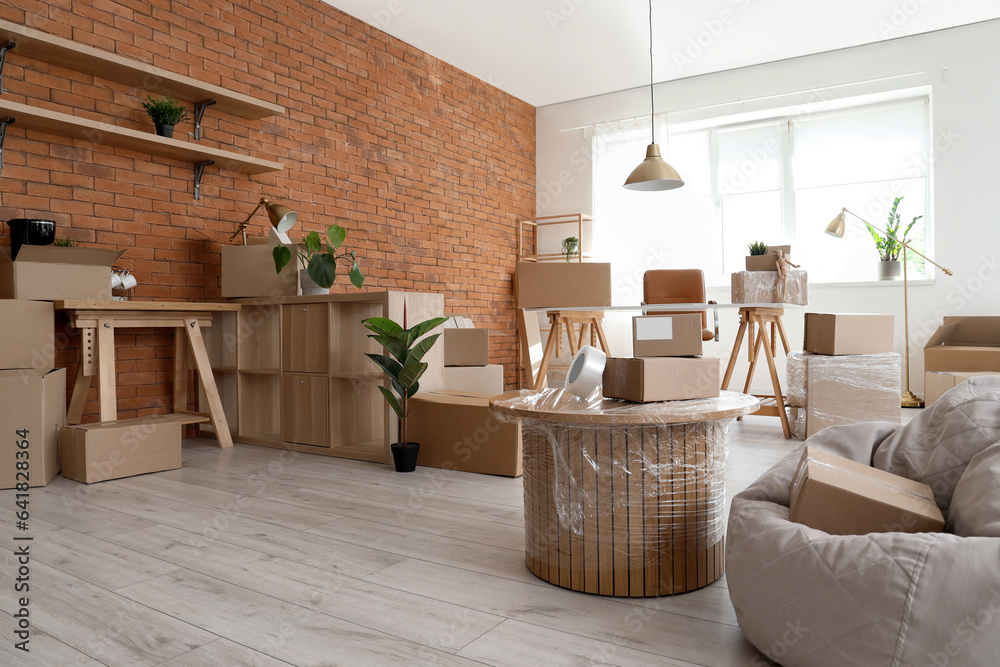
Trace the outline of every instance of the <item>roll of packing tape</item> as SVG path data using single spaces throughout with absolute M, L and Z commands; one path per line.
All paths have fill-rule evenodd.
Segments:
M 607 357 L 604 352 L 591 346 L 584 346 L 572 359 L 565 383 L 566 390 L 582 398 L 589 398 L 601 384 Z

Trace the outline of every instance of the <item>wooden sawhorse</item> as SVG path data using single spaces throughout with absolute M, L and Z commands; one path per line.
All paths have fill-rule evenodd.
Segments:
M 571 352 L 574 356 L 585 343 L 588 332 L 590 345 L 597 347 L 599 343 L 601 349 L 610 356 L 609 348 L 602 325 L 604 311 L 587 311 L 553 310 L 546 313 L 551 325 L 543 356 L 533 388 L 538 391 L 543 388 L 548 367 L 552 358 L 561 356 L 562 348 L 562 331 L 565 327 Z M 574 328 L 577 323 L 580 327 L 578 339 Z
M 786 356 L 790 350 L 781 318 L 783 314 L 783 308 L 755 307 L 740 308 L 740 325 L 721 387 L 722 391 L 728 388 L 744 336 L 747 333 L 749 366 L 743 392 L 748 394 L 760 351 L 763 348 L 771 378 L 774 395 L 757 395 L 761 405 L 754 414 L 779 417 L 785 439 L 791 439 L 791 433 L 785 408 L 785 404 L 775 363 L 776 347 L 776 332 L 780 337 Z M 771 327 L 770 338 L 767 332 L 767 324 Z

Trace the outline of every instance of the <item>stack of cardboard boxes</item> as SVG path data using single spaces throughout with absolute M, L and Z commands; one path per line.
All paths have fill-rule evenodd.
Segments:
M 633 318 L 633 358 L 608 358 L 603 375 L 603 395 L 607 398 L 618 398 L 635 402 L 648 402 L 717 397 L 719 393 L 720 379 L 719 375 L 720 363 L 718 358 L 702 357 L 702 326 L 701 313 L 637 316 Z
M 806 313 L 804 351 L 791 353 L 788 358 L 786 403 L 789 407 L 789 422 L 794 434 L 804 440 L 829 426 L 867 421 L 881 421 L 900 422 L 900 355 L 891 351 L 893 343 L 893 319 L 892 315 Z
M 924 363 L 925 375 L 924 382 L 925 404 L 929 406 L 948 390 L 977 375 L 1000 375 L 1000 317 L 992 316 L 976 317 L 945 317 L 943 323 L 929 340 L 924 349 Z
M 806 270 L 797 270 L 788 265 L 786 275 L 783 279 L 778 270 L 776 250 L 781 250 L 788 259 L 790 252 L 790 245 L 770 246 L 770 252 L 764 255 L 746 256 L 746 271 L 734 272 L 731 276 L 731 299 L 733 304 L 756 304 L 785 303 L 803 305 L 808 304 L 808 279 Z
M 475 327 L 470 317 L 463 315 L 457 315 L 449 318 L 444 327 L 442 339 L 444 350 L 444 386 L 451 390 L 495 395 L 504 392 L 503 381 L 504 370 L 502 365 L 489 364 L 489 338 L 492 332 L 488 329 Z
M 52 303 L 22 300 L 0 300 L 0 370 L 0 424 L 4 437 L 0 444 L 0 489 L 21 488 L 24 482 L 33 487 L 44 486 L 60 471 L 58 441 L 59 429 L 65 424 L 66 404 L 66 369 L 54 369 L 54 312 Z

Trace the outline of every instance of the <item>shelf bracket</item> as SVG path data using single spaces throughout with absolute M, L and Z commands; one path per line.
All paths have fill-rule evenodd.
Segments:
M 5 140 L 6 132 L 8 125 L 15 123 L 15 117 L 8 117 L 1 121 L 0 122 L 0 170 L 2 170 L 3 164 L 3 148 Z
M 207 160 L 205 161 L 194 163 L 194 200 L 200 200 L 200 186 L 204 171 L 207 166 L 215 165 L 215 160 Z
M 214 105 L 218 102 L 212 98 L 195 104 L 195 127 L 194 138 L 196 141 L 201 139 L 202 122 L 204 117 L 205 112 L 208 106 Z
M 7 91 L 6 90 L 3 85 L 3 71 L 6 59 L 7 52 L 17 46 L 17 42 L 9 40 L 0 45 L 0 94 Z

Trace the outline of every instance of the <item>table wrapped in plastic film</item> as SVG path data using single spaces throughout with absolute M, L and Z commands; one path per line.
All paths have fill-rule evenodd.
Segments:
M 751 396 L 723 391 L 719 398 L 639 404 L 603 399 L 598 393 L 586 400 L 559 389 L 513 392 L 493 400 L 493 408 L 502 421 L 522 420 L 524 454 L 524 491 L 527 568 L 538 577 L 565 588 L 602 595 L 640 597 L 680 593 L 708 585 L 720 577 L 724 569 L 725 468 L 729 445 L 728 425 L 731 420 L 757 409 L 758 401 Z

